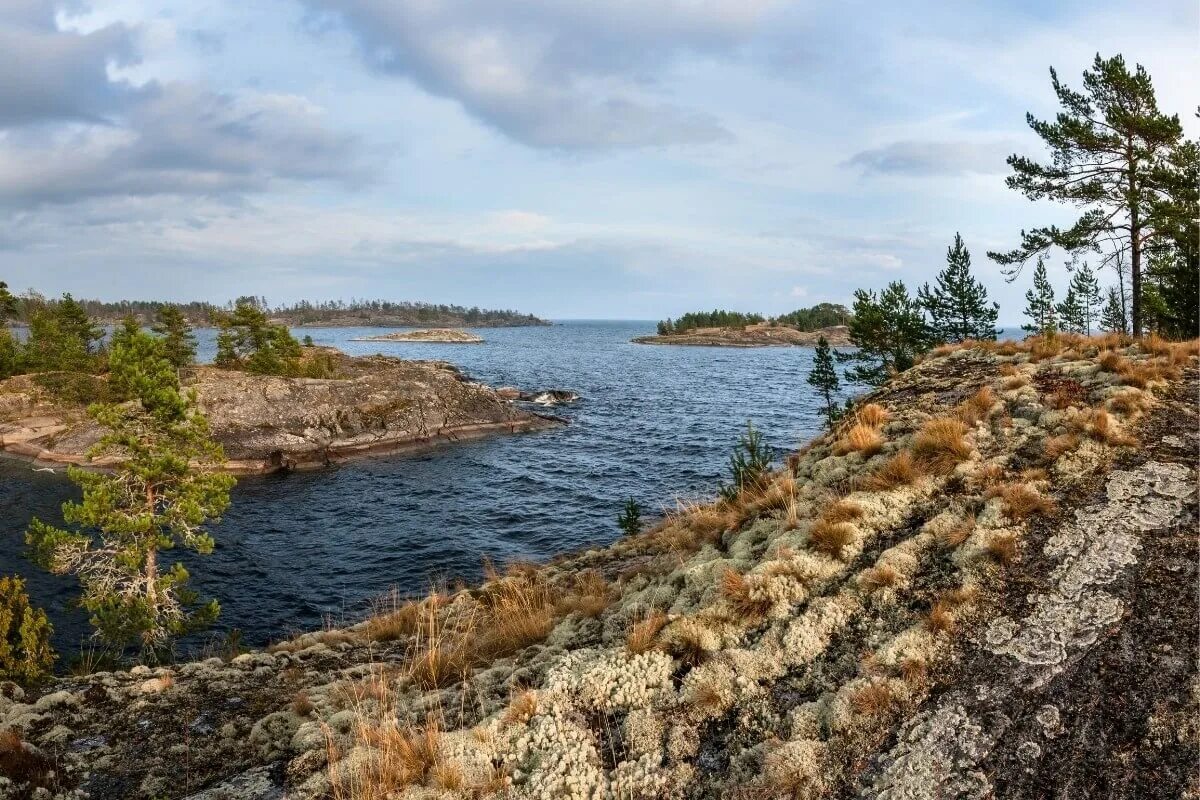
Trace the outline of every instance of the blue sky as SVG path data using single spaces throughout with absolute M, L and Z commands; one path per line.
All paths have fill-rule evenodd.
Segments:
M 1194 0 L 1129 3 L 794 3 L 765 0 L 487 0 L 190 0 L 114 0 L 94 3 L 0 0 L 0 100 L 0 277 L 15 288 L 93 297 L 225 300 L 246 293 L 271 300 L 379 297 L 516 308 L 549 317 L 656 318 L 715 306 L 777 313 L 823 300 L 848 301 L 854 289 L 903 278 L 910 286 L 931 279 L 956 231 L 961 231 L 1007 323 L 1019 320 L 1025 286 L 1005 284 L 984 251 L 1011 247 L 1022 227 L 1069 219 L 1069 210 L 1030 203 L 1002 185 L 1009 152 L 1041 153 L 1023 118 L 1055 112 L 1047 67 L 1074 84 L 1097 50 L 1147 65 L 1164 109 L 1179 113 L 1195 137 L 1198 11 Z M 1067 281 L 1057 258 L 1052 273 Z

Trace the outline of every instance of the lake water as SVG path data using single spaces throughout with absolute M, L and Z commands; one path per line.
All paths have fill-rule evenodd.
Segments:
M 571 389 L 583 395 L 579 403 L 554 410 L 571 421 L 563 429 L 454 444 L 427 451 L 366 459 L 323 471 L 241 479 L 233 494 L 233 506 L 213 532 L 218 546 L 209 557 L 195 557 L 176 551 L 193 575 L 192 586 L 223 604 L 219 630 L 238 628 L 254 644 L 361 614 L 369 599 L 396 587 L 403 593 L 422 593 L 438 580 L 479 577 L 481 558 L 543 560 L 563 552 L 608 543 L 620 535 L 614 520 L 625 497 L 634 496 L 651 511 L 673 506 L 678 498 L 710 497 L 726 474 L 729 452 L 749 418 L 780 451 L 790 450 L 819 431 L 818 404 L 806 379 L 813 353 L 807 348 L 733 349 L 634 345 L 630 338 L 653 332 L 653 322 L 569 322 L 551 327 L 480 330 L 486 345 L 350 342 L 353 337 L 380 332 L 373 329 L 305 329 L 295 331 L 353 354 L 382 352 L 402 357 L 443 359 L 455 363 L 474 378 L 495 385 Z M 60 502 L 76 493 L 64 476 L 33 471 L 27 463 L 0 460 L 0 574 L 19 573 L 29 578 L 32 597 L 53 616 L 59 647 L 73 653 L 90 630 L 81 614 L 69 606 L 77 588 L 72 580 L 47 575 L 24 559 L 23 533 L 33 515 L 57 522 Z M 201 331 L 201 358 L 213 356 L 213 332 Z

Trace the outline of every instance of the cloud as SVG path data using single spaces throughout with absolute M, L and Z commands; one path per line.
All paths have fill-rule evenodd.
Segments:
M 219 195 L 265 190 L 278 180 L 330 180 L 353 184 L 367 177 L 355 137 L 325 127 L 322 110 L 296 95 L 246 91 L 222 94 L 197 83 L 151 81 L 139 86 L 109 78 L 107 64 L 131 63 L 137 59 L 132 30 L 117 23 L 86 34 L 57 28 L 52 3 L 27 2 L 0 11 L 0 50 L 18 55 L 0 62 L 0 204 L 19 208 L 40 203 L 62 203 L 97 196 L 180 194 Z
M 602 4 L 555 0 L 492 0 L 483 4 L 459 0 L 431 3 L 420 0 L 307 0 L 319 12 L 313 25 L 328 30 L 332 13 L 351 31 L 367 64 L 378 72 L 408 77 L 432 94 L 456 100 L 467 112 L 518 141 L 534 147 L 587 150 L 708 142 L 730 138 L 715 116 L 680 106 L 656 94 L 655 72 L 687 54 L 729 54 L 750 37 L 773 2 L 766 0 L 725 0 L 703 3 L 675 0 L 652 3 L 623 0 Z
M 952 176 L 970 174 L 996 174 L 1006 172 L 1006 159 L 1015 146 L 1007 142 L 927 141 L 907 140 L 857 152 L 842 165 L 860 168 L 866 174 L 924 176 Z

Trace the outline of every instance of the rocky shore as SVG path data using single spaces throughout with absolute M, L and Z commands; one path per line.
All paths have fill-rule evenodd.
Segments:
M 764 323 L 737 328 L 698 328 L 675 334 L 664 336 L 657 335 L 638 337 L 631 341 L 641 344 L 729 347 L 750 347 L 791 346 L 810 347 L 815 346 L 819 338 L 824 336 L 830 345 L 837 347 L 850 345 L 849 328 L 845 326 L 834 326 L 811 331 L 801 331 L 792 327 Z
M 441 343 L 484 343 L 484 339 L 472 333 L 458 329 L 436 328 L 391 333 L 374 336 L 354 338 L 350 341 L 373 342 L 418 342 Z
M 502 433 L 535 431 L 563 425 L 562 420 L 521 409 L 489 387 L 469 380 L 451 364 L 438 361 L 408 361 L 382 356 L 352 358 L 325 348 L 336 365 L 336 378 L 324 379 L 263 376 L 205 366 L 195 367 L 185 377 L 185 384 L 196 391 L 215 438 L 224 446 L 227 470 L 236 474 L 260 474 L 286 469 L 313 469 L 355 457 Z M 31 376 L 19 376 L 0 382 L 0 451 L 47 465 L 86 463 L 86 450 L 99 438 L 100 430 L 88 419 L 83 405 L 68 406 L 49 397 Z
M 0 791 L 3 798 L 186 798 L 190 800 L 358 798 L 989 798 L 1196 798 L 1200 692 L 1197 659 L 1197 453 L 1200 446 L 1196 344 L 1062 338 L 1053 341 L 943 349 L 866 398 L 855 415 L 788 458 L 784 466 L 731 499 L 683 507 L 641 534 L 543 566 L 517 565 L 475 587 L 380 605 L 379 614 L 349 629 L 312 632 L 260 651 L 171 666 L 68 677 L 29 693 L 7 685 L 0 693 L 0 765 L 21 765 Z

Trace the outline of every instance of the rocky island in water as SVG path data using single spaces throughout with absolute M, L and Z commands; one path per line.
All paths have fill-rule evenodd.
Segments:
M 417 342 L 440 343 L 485 343 L 482 337 L 464 330 L 444 328 L 433 328 L 389 333 L 374 336 L 354 338 L 350 341 L 371 342 Z
M 1195 797 L 1197 686 L 1197 344 L 1060 337 L 942 349 L 865 397 L 850 415 L 756 482 L 709 502 L 687 506 L 609 547 L 492 574 L 482 585 L 383 604 L 359 625 L 306 633 L 263 650 L 187 663 L 65 677 L 28 692 L 8 683 L 0 694 L 0 731 L 12 732 L 24 772 L 19 797 L 241 800 L 344 798 L 698 798 Z M 512 423 L 516 413 L 441 365 L 366 361 L 374 375 L 435 382 L 426 434 L 455 421 Z M 279 394 L 271 409 L 294 407 L 290 393 L 338 391 L 324 382 L 221 383 L 200 370 L 196 379 L 219 432 L 261 426 L 256 404 L 239 413 L 227 398 L 250 392 Z M 378 409 L 413 414 L 413 406 L 372 383 Z M 355 430 L 374 430 L 360 410 Z
M 741 347 L 795 346 L 814 347 L 823 336 L 831 346 L 847 346 L 851 345 L 848 327 L 842 325 L 825 327 L 815 330 L 801 330 L 794 327 L 763 322 L 742 326 L 692 328 L 682 332 L 660 335 L 637 337 L 632 341 L 639 344 Z
M 309 357 L 325 358 L 335 378 L 314 378 L 261 375 L 200 364 L 184 370 L 184 386 L 196 390 L 199 406 L 207 416 L 214 440 L 221 444 L 228 459 L 223 468 L 237 474 L 267 473 L 283 469 L 316 468 L 353 457 L 493 434 L 531 431 L 561 426 L 563 421 L 519 408 L 492 388 L 472 381 L 448 362 L 403 360 L 385 356 L 349 357 L 331 348 L 306 348 Z M 85 453 L 103 434 L 82 403 L 66 403 L 42 389 L 34 375 L 19 375 L 0 382 L 0 451 L 50 465 L 90 463 Z

